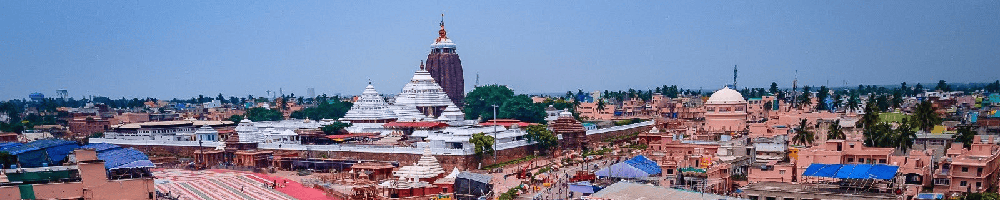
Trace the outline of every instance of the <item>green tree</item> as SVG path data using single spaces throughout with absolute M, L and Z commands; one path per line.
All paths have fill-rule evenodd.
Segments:
M 935 111 L 933 104 L 929 101 L 925 100 L 917 105 L 914 111 L 913 117 L 914 121 L 913 122 L 915 126 L 926 132 L 930 132 L 935 125 L 940 124 L 942 120 Z
M 499 106 L 501 105 L 514 96 L 514 94 L 512 90 L 503 85 L 486 85 L 477 87 L 472 91 L 467 94 L 464 100 L 465 104 L 463 108 L 466 115 L 466 119 L 480 119 L 485 120 L 493 118 L 493 105 Z
M 951 91 L 951 89 L 949 85 L 943 80 L 939 80 L 939 81 L 936 87 L 935 86 L 935 90 L 939 90 L 947 92 L 947 91 Z
M 895 132 L 890 124 L 883 122 L 878 123 L 866 126 L 863 133 L 865 145 L 871 147 L 896 147 L 899 143 L 894 140 L 898 138 L 894 134 Z
M 350 123 L 344 123 L 337 121 L 333 122 L 335 123 L 321 127 L 321 130 L 325 133 L 323 134 L 332 135 L 340 135 L 345 133 L 344 129 L 353 125 Z
M 773 95 L 777 94 L 779 92 L 777 83 L 776 82 L 772 82 L 768 91 Z
M 913 143 L 917 138 L 915 131 L 913 131 L 913 128 L 907 120 L 907 118 L 903 118 L 900 124 L 895 130 L 895 136 L 898 138 L 895 140 L 897 143 L 895 147 L 899 149 L 904 152 L 910 149 L 913 145 Z
M 891 100 L 891 107 L 895 108 L 899 108 L 903 101 L 902 98 L 903 95 L 901 90 L 894 90 L 892 95 L 893 95 L 892 99 Z
M 857 126 L 864 127 L 862 128 L 867 128 L 876 124 L 879 120 L 879 111 L 878 111 L 874 101 L 874 94 L 869 95 L 869 100 L 866 104 L 864 108 L 864 113 L 861 119 L 857 122 Z
M 472 135 L 469 142 L 474 144 L 475 156 L 481 158 L 485 155 L 493 155 L 494 151 L 493 146 L 495 141 L 494 137 L 487 135 L 483 133 L 477 133 Z
M 599 99 L 597 103 L 596 108 L 599 111 L 604 111 L 606 108 L 606 104 L 604 100 L 603 99 Z
M 924 92 L 924 88 L 920 83 L 916 83 L 918 84 L 914 87 L 913 94 L 911 95 L 916 96 L 918 94 L 922 94 Z
M 798 106 L 800 108 L 804 106 L 808 106 L 812 104 L 811 97 L 810 86 L 804 86 L 802 90 L 802 95 L 798 96 L 797 102 L 799 103 Z
M 543 154 L 552 148 L 558 146 L 558 139 L 553 133 L 553 132 L 547 129 L 547 126 L 543 125 L 531 125 L 526 128 L 527 132 L 526 139 L 530 142 L 534 141 L 539 148 Z
M 846 136 L 842 129 L 843 128 L 839 125 L 840 121 L 839 119 L 835 121 L 836 122 L 830 124 L 828 130 L 827 135 L 827 139 L 846 139 Z
M 228 120 L 233 122 L 237 124 L 244 119 L 244 116 L 240 115 L 231 115 L 228 119 Z
M 320 97 L 321 99 L 316 107 L 311 108 L 307 108 L 294 112 L 290 116 L 290 118 L 301 119 L 305 119 L 307 118 L 316 120 L 325 119 L 338 119 L 343 117 L 346 113 L 353 105 L 353 103 L 345 101 L 340 101 L 337 97 L 331 102 L 325 97 Z
M 983 193 L 969 193 L 965 196 L 960 199 L 964 200 L 1000 200 L 1000 194 L 993 192 L 987 192 Z
M 249 109 L 246 113 L 246 118 L 252 121 L 278 121 L 284 119 L 281 112 L 264 108 L 258 107 Z
M 856 111 L 860 106 L 860 100 L 857 94 L 856 93 L 852 93 L 849 98 L 846 105 L 849 110 Z
M 818 110 L 830 110 L 825 102 L 829 95 L 829 89 L 825 86 L 821 86 L 816 96 L 817 100 L 818 100 L 818 104 L 816 108 Z
M 544 119 L 546 114 L 542 106 L 534 104 L 530 97 L 522 94 L 506 100 L 498 110 L 499 118 L 510 119 L 516 119 L 524 122 L 537 123 L 545 123 Z
M 814 142 L 815 138 L 815 134 L 810 130 L 808 125 L 806 119 L 802 119 L 798 127 L 795 131 L 796 135 L 792 137 L 792 142 L 803 145 L 810 145 Z
M 959 126 L 957 130 L 957 132 L 953 137 L 955 140 L 955 142 L 959 142 L 963 143 L 963 147 L 968 149 L 971 148 L 971 145 L 977 132 L 973 128 L 973 126 Z

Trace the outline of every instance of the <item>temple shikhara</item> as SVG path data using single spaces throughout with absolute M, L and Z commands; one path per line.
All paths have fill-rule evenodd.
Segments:
M 428 72 L 433 79 L 437 81 L 444 91 L 450 98 L 453 104 L 460 108 L 464 105 L 465 88 L 463 69 L 461 61 L 457 53 L 456 45 L 448 38 L 442 14 L 442 20 L 440 23 L 439 37 L 431 44 L 431 50 L 427 57 L 426 63 Z

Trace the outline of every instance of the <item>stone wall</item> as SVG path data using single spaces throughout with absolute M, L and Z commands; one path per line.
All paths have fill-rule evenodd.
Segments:
M 640 133 L 647 132 L 652 128 L 652 124 L 647 126 L 639 126 L 631 128 L 600 133 L 595 134 L 587 135 L 588 144 L 588 148 L 593 149 L 597 149 L 599 146 L 604 144 L 606 139 L 625 136 L 627 135 Z M 631 140 L 631 138 L 625 140 Z

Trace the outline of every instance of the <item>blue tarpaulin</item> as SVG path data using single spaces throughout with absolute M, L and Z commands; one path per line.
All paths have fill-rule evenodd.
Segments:
M 0 143 L 0 151 L 7 151 L 7 149 L 14 148 L 23 145 L 22 143 L 18 143 L 12 142 L 10 143 Z
M 130 168 L 155 167 L 149 160 L 147 156 L 143 153 L 137 150 L 130 148 L 119 148 L 117 149 L 112 149 L 101 152 L 97 154 L 98 159 L 105 161 L 105 165 L 107 169 Z
M 65 145 L 70 144 L 75 144 L 75 142 L 63 140 L 39 140 L 31 142 L 15 147 L 4 150 L 13 155 L 17 155 L 25 152 L 37 150 L 52 147 Z
M 79 149 L 95 149 L 96 152 L 100 152 L 112 149 L 122 148 L 120 146 L 112 144 L 104 143 L 92 143 L 90 144 L 79 147 Z
M 644 171 L 626 163 L 622 162 L 623 163 L 618 163 L 597 171 L 595 175 L 603 177 L 629 178 L 642 178 L 647 177 L 650 175 Z
M 879 179 L 886 180 L 894 178 L 898 170 L 898 166 L 894 166 L 881 164 L 818 164 L 814 163 L 807 168 L 803 174 L 803 176 L 825 177 L 830 178 L 853 179 Z
M 592 185 L 590 182 L 586 181 L 580 181 L 582 182 L 570 183 L 569 185 L 569 189 L 570 191 L 582 193 L 587 194 L 591 194 L 595 193 L 600 190 L 600 188 Z
M 656 162 L 649 159 L 641 155 L 638 155 L 624 162 L 647 173 L 651 175 L 661 174 L 662 170 Z
M 67 154 L 78 146 L 75 142 L 71 141 L 50 139 L 52 140 L 38 140 L 21 145 L 7 148 L 2 150 L 18 157 L 18 162 L 21 167 L 42 167 L 46 163 L 51 165 L 65 160 Z
M 46 153 L 47 153 L 49 158 L 53 163 L 57 163 L 63 161 L 67 156 L 69 154 L 74 150 L 80 146 L 74 143 L 70 143 L 68 144 L 67 144 L 45 148 Z

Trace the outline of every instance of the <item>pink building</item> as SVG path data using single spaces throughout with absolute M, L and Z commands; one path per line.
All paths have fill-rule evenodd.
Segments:
M 947 194 L 971 192 L 982 192 L 992 189 L 996 190 L 998 177 L 997 169 L 999 164 L 997 158 L 1000 153 L 1000 146 L 991 142 L 995 139 L 993 136 L 980 136 L 976 135 L 970 149 L 963 148 L 961 143 L 954 143 L 946 152 L 947 157 L 940 160 L 940 167 L 934 171 L 933 178 L 934 192 Z

